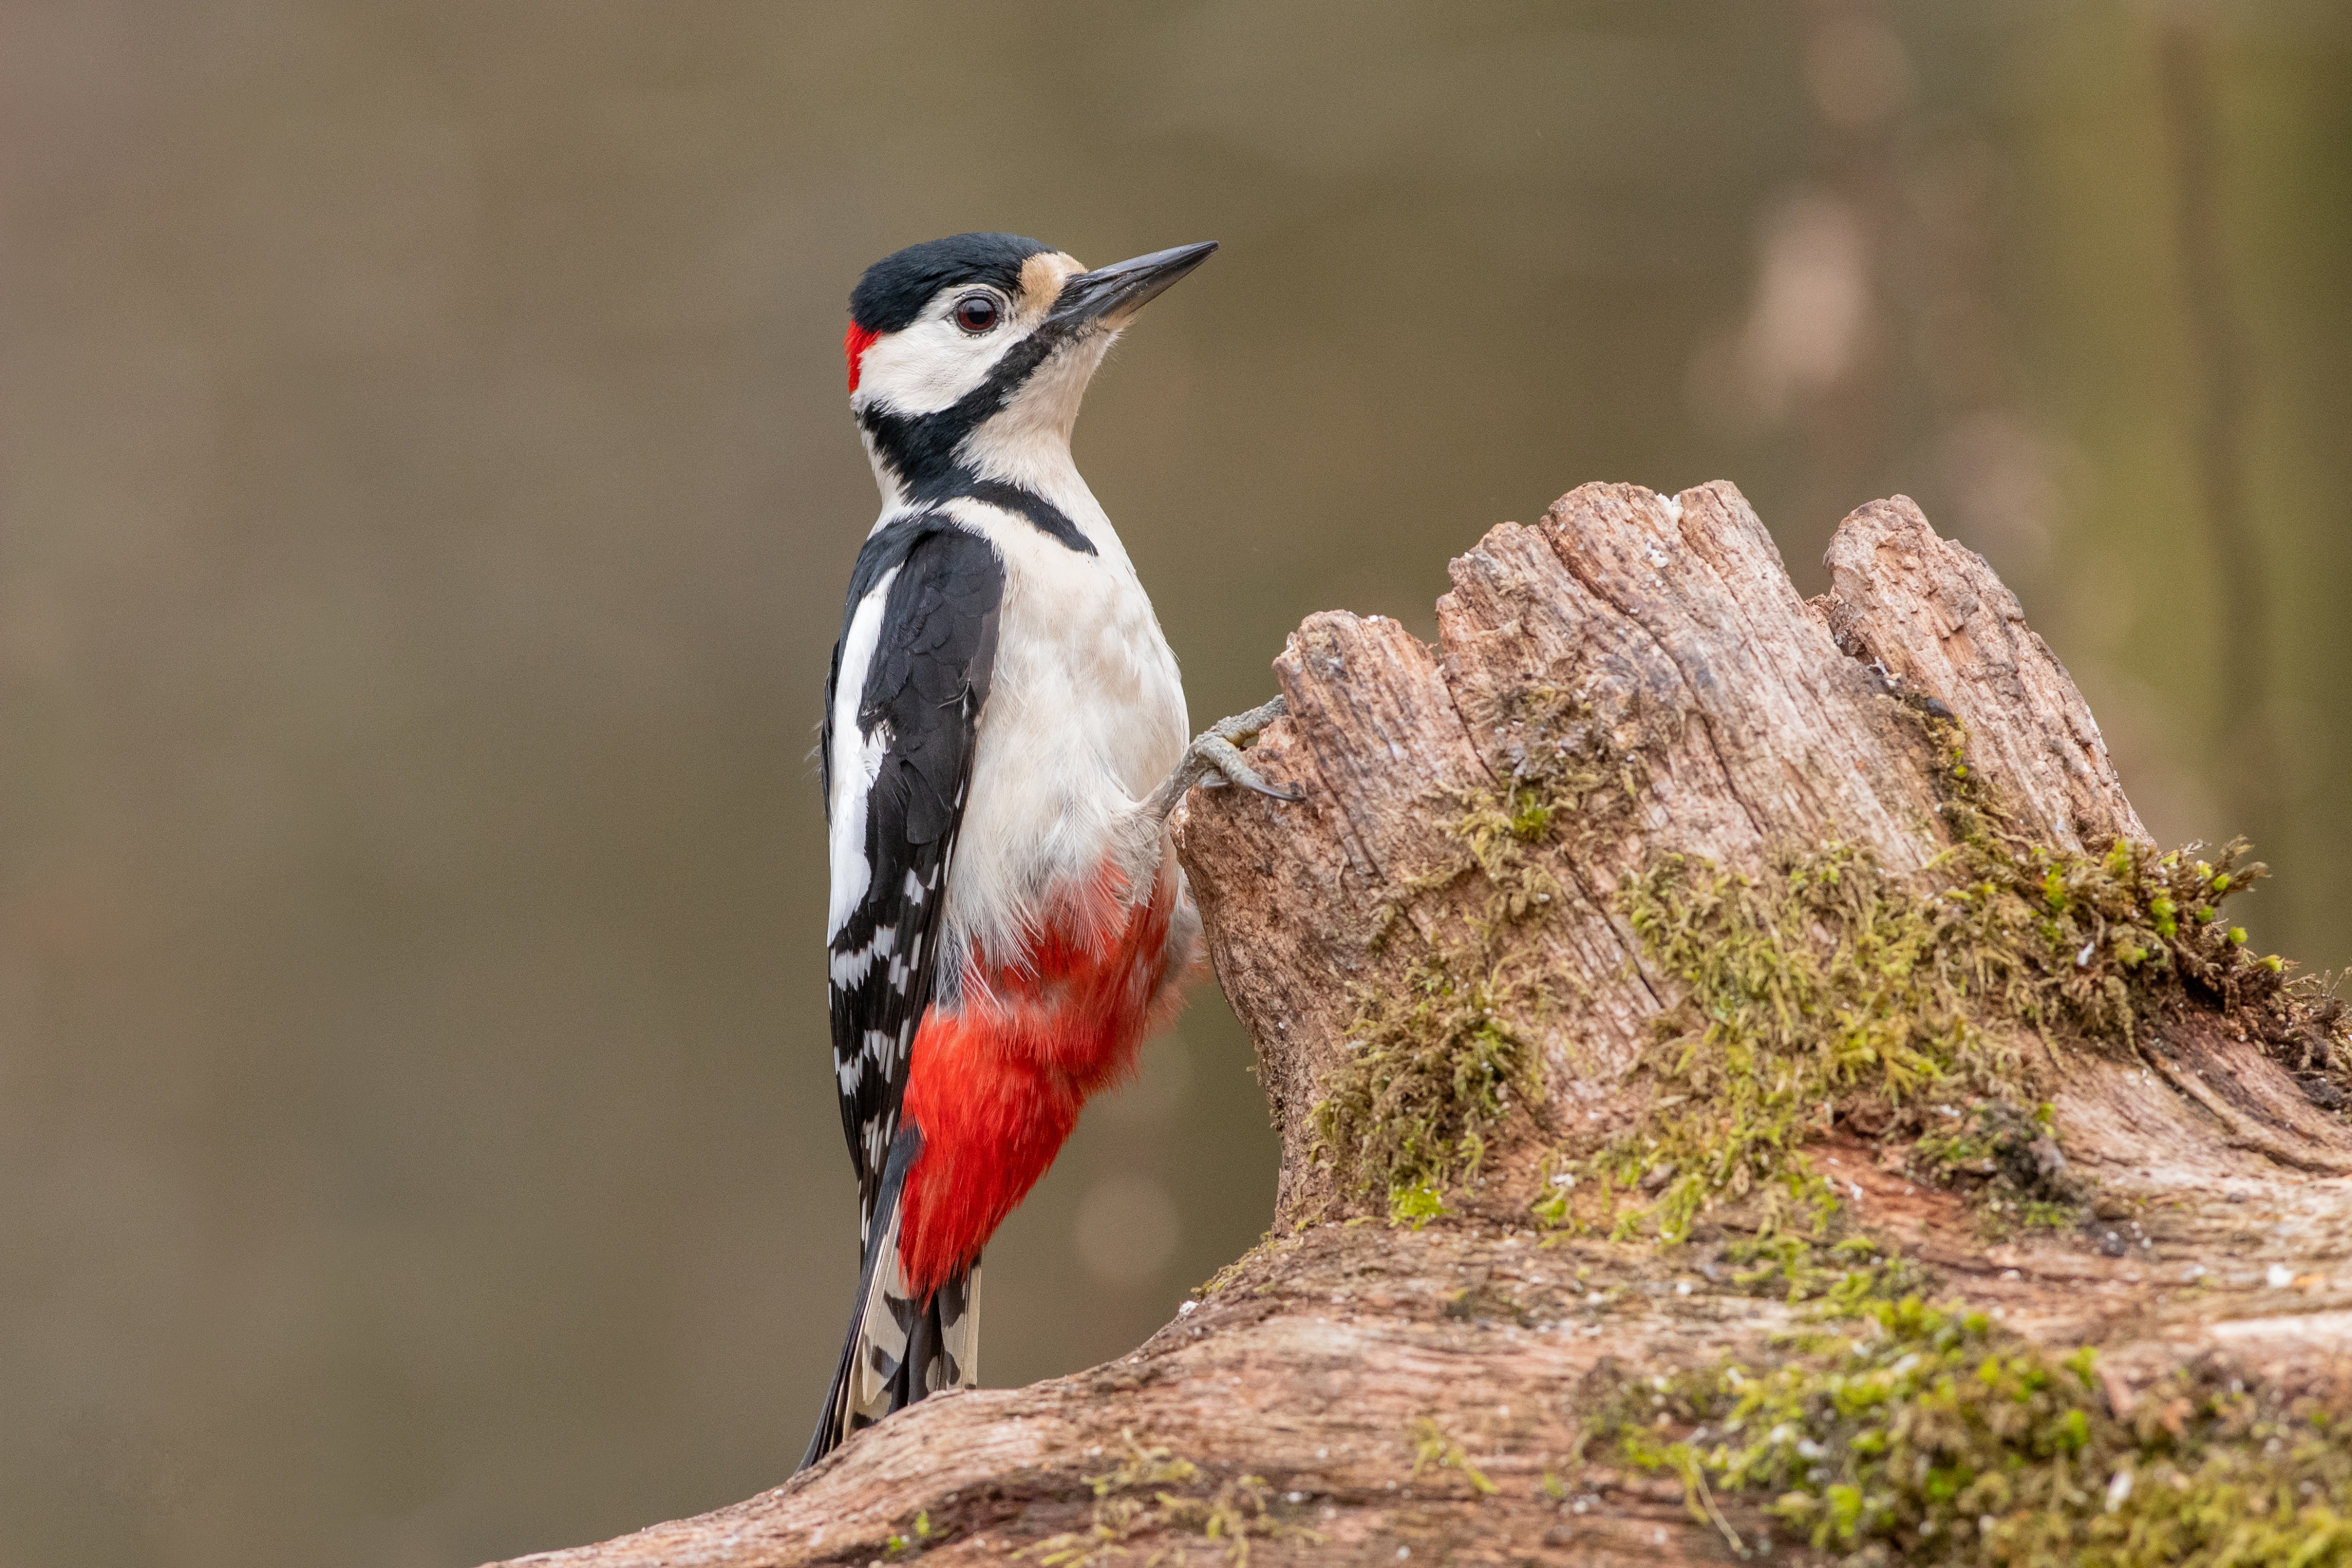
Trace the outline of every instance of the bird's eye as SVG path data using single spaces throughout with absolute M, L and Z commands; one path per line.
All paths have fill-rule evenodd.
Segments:
M 983 294 L 975 294 L 961 300 L 954 308 L 953 314 L 958 325 L 968 332 L 977 334 L 986 332 L 997 323 L 1000 316 L 1000 306 L 992 297 Z

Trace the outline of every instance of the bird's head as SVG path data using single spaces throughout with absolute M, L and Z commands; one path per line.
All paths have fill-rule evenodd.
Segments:
M 1006 234 L 973 233 L 929 241 L 895 253 L 869 268 L 853 291 L 845 344 L 851 402 L 887 497 L 900 500 L 947 492 L 958 477 L 1016 479 L 1039 456 L 1066 451 L 1083 392 L 1112 341 L 1142 305 L 1198 265 L 1217 247 L 1213 242 L 1177 247 L 1094 270 L 1035 240 Z

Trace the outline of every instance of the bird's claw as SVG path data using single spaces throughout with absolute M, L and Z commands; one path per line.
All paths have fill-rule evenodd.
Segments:
M 1191 747 L 1191 756 L 1203 766 L 1199 782 L 1204 788 L 1217 788 L 1231 784 L 1247 788 L 1272 798 L 1294 803 L 1305 799 L 1303 793 L 1292 787 L 1271 784 L 1248 765 L 1238 747 L 1212 731 L 1198 738 Z
M 1286 699 L 1279 696 L 1249 711 L 1222 720 L 1194 740 L 1188 751 L 1188 763 L 1198 766 L 1202 786 L 1214 788 L 1230 784 L 1243 786 L 1272 798 L 1295 803 L 1306 798 L 1302 791 L 1268 783 L 1249 765 L 1240 748 L 1253 742 L 1266 726 L 1287 712 Z
M 1302 791 L 1268 783 L 1251 767 L 1240 749 L 1255 739 L 1267 724 L 1287 713 L 1285 701 L 1279 696 L 1265 705 L 1219 721 L 1192 741 L 1180 764 L 1156 793 L 1149 806 L 1163 821 L 1184 794 L 1196 784 L 1210 789 L 1237 784 L 1274 799 L 1295 803 L 1306 798 Z

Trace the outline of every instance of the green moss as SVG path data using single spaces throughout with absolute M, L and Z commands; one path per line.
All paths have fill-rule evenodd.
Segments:
M 1489 1321 L 1513 1323 L 1521 1327 L 1528 1326 L 1534 1320 L 1527 1307 L 1506 1291 L 1488 1283 L 1473 1283 L 1454 1294 L 1444 1305 L 1443 1315 L 1449 1319 L 1468 1322 Z
M 1814 1302 L 1824 1314 L 1840 1315 L 1860 1310 L 1870 1302 L 1923 1291 L 1931 1283 L 1928 1272 L 1913 1260 L 1888 1251 L 1872 1237 L 1853 1237 L 1832 1245 L 1822 1245 L 1785 1233 L 1735 1241 L 1726 1248 L 1726 1260 L 1734 1265 L 1733 1284 L 1753 1294 L 1780 1294 L 1788 1303 Z
M 1874 1106 L 1885 1131 L 1922 1134 L 1916 1154 L 1922 1173 L 1983 1189 L 1989 1208 L 2031 1225 L 2063 1226 L 2082 1194 L 2066 1170 L 2047 1106 L 2027 1112 L 2061 1047 L 2131 1052 L 2147 1020 L 2190 990 L 2251 1012 L 2284 1007 L 2283 968 L 2249 957 L 2210 907 L 2184 924 L 2178 907 L 2240 893 L 2263 874 L 2233 842 L 2215 863 L 2126 843 L 2076 855 L 2009 838 L 1979 795 L 1962 819 L 1970 834 L 1922 879 L 1897 878 L 1850 844 L 1782 852 L 1755 879 L 1675 854 L 1625 879 L 1617 898 L 1651 967 L 1682 989 L 1640 1068 L 1654 1091 L 1640 1123 L 1587 1162 L 1594 1199 L 1551 1207 L 1582 1217 L 1603 1215 L 1622 1237 L 1651 1227 L 1666 1243 L 1683 1239 L 1701 1212 L 1723 1198 L 1767 1193 L 1766 1231 L 1801 1216 L 1818 1233 L 1836 1210 L 1836 1190 L 1814 1173 L 1800 1150 L 1851 1107 Z M 1930 1125 L 1930 1105 L 1960 1126 Z
M 1472 919 L 1474 946 L 1490 952 L 1516 922 L 1545 914 L 1564 890 L 1557 870 L 1558 850 L 1591 843 L 1623 816 L 1646 775 L 1634 743 L 1655 725 L 1631 711 L 1609 721 L 1588 702 L 1537 683 L 1517 689 L 1495 701 L 1493 725 L 1511 766 L 1499 783 L 1450 793 L 1438 801 L 1441 826 L 1453 851 L 1433 867 L 1402 879 L 1383 903 L 1381 931 L 1389 931 L 1404 907 L 1425 895 L 1475 880 L 1484 891 L 1481 912 Z
M 2274 957 L 2255 957 L 2220 911 L 2263 874 L 2236 842 L 2209 858 L 2120 842 L 2079 854 L 2024 842 L 1965 762 L 1958 726 L 1927 718 L 1952 848 L 1919 876 L 1896 876 L 1853 845 L 1787 848 L 1749 877 L 1689 856 L 1659 858 L 1613 892 L 1650 973 L 1679 994 L 1635 1075 L 1648 1092 L 1633 1130 L 1595 1150 L 1558 1152 L 1544 1167 L 1540 1219 L 1682 1241 L 1710 1205 L 1756 1199 L 1755 1234 L 1727 1249 L 1739 1286 L 1809 1304 L 1813 1322 L 1759 1373 L 1732 1363 L 1622 1386 L 1593 1419 L 1633 1464 L 1680 1476 L 1693 1513 L 1748 1552 L 1732 1511 L 1864 1562 L 2352 1568 L 2352 1448 L 2336 1411 L 2185 1374 L 2115 1416 L 2087 1350 L 2055 1358 L 1962 1310 L 1923 1305 L 1927 1276 L 1864 1237 L 1837 1241 L 1837 1194 L 1803 1152 L 1842 1119 L 1874 1140 L 1909 1142 L 1916 1173 L 1969 1190 L 2001 1223 L 2059 1229 L 2079 1222 L 2081 1202 L 2046 1095 L 2063 1052 L 2142 1050 L 2150 1022 L 2189 1001 L 2229 1008 L 2324 1106 L 2352 1106 L 2352 1030 L 2342 1002 Z M 1639 782 L 1638 749 L 1574 704 L 1538 692 L 1510 723 L 1518 759 L 1507 782 L 1447 802 L 1448 860 L 1403 884 L 1382 917 L 1420 944 L 1399 987 L 1360 994 L 1349 1048 L 1315 1116 L 1325 1156 L 1361 1190 L 1388 1194 L 1391 1223 L 1420 1225 L 1442 1211 L 1446 1186 L 1476 1169 L 1507 1117 L 1543 1091 L 1528 1025 L 1545 1005 L 1528 931 L 1575 889 L 1561 857 L 1614 830 Z M 1459 1445 L 1431 1421 L 1412 1434 L 1416 1471 L 1457 1467 L 1483 1491 Z M 1434 920 L 1402 921 L 1414 900 L 1441 893 L 1453 901 Z
M 1999 1224 L 2063 1227 L 2084 1194 L 2065 1174 L 2059 1129 L 2021 1130 L 2063 1049 L 2137 1050 L 2147 1020 L 2190 995 L 2234 1009 L 2323 1106 L 2352 1109 L 2352 1029 L 2338 1001 L 2290 975 L 2282 959 L 2252 955 L 2219 910 L 2264 875 L 2235 841 L 2210 859 L 2121 842 L 2084 853 L 2025 842 L 1966 761 L 1957 723 L 1906 707 L 1929 735 L 1951 848 L 1922 875 L 1899 878 L 1849 844 L 1782 850 L 1753 878 L 1693 857 L 1664 855 L 1613 891 L 1651 972 L 1682 992 L 1639 1068 L 1652 1092 L 1636 1128 L 1558 1173 L 1536 1206 L 1539 1220 L 1681 1240 L 1711 1205 L 1758 1194 L 1766 1233 L 1791 1226 L 1825 1235 L 1839 1204 L 1801 1150 L 1858 1109 L 1874 1136 L 1920 1136 L 1920 1173 L 1969 1189 Z M 1641 747 L 1659 725 L 1629 710 L 1612 720 L 1549 687 L 1531 686 L 1487 702 L 1477 717 L 1511 758 L 1507 778 L 1441 802 L 1448 855 L 1383 900 L 1373 941 L 1411 940 L 1418 948 L 1398 983 L 1359 988 L 1346 1050 L 1313 1114 L 1319 1154 L 1353 1191 L 1385 1197 L 1392 1223 L 1421 1225 L 1442 1212 L 1444 1191 L 1476 1173 L 1513 1108 L 1540 1106 L 1545 1086 L 1530 1026 L 1555 1002 L 1528 933 L 1574 892 L 1563 858 L 1605 843 L 1641 789 Z M 1413 921 L 1405 912 L 1441 894 L 1445 906 Z
M 1346 1172 L 1360 1188 L 1387 1194 L 1396 1217 L 1426 1219 L 1442 1208 L 1440 1188 L 1475 1171 L 1485 1152 L 1487 1133 L 1508 1113 L 1514 1089 L 1523 1102 L 1539 1101 L 1542 1090 L 1536 1054 L 1503 1007 L 1510 984 L 1498 969 L 1463 977 L 1454 965 L 1468 962 L 1462 954 L 1430 954 L 1418 960 L 1397 992 L 1368 992 L 1350 1031 L 1350 1055 L 1330 1079 L 1314 1117 L 1324 1149 L 1348 1161 Z
M 1328 1078 L 1314 1119 L 1320 1153 L 1355 1191 L 1386 1195 L 1391 1223 L 1419 1225 L 1442 1213 L 1444 1190 L 1477 1172 L 1492 1133 L 1516 1105 L 1538 1107 L 1545 1094 L 1539 1056 L 1527 1035 L 1527 1023 L 1548 1005 L 1542 988 L 1528 971 L 1523 928 L 1549 918 L 1566 891 L 1558 873 L 1559 847 L 1598 831 L 1631 801 L 1640 777 L 1638 763 L 1589 706 L 1538 685 L 1502 699 L 1497 726 L 1513 739 L 1513 772 L 1497 785 L 1458 792 L 1444 798 L 1442 820 L 1450 854 L 1434 868 L 1401 881 L 1381 910 L 1375 942 L 1411 930 L 1421 949 L 1398 984 L 1358 988 L 1345 1058 Z M 1439 920 L 1435 935 L 1424 936 L 1402 915 L 1412 902 L 1442 892 L 1464 896 L 1468 916 Z
M 1444 1431 L 1434 1418 L 1423 1417 L 1417 1422 L 1409 1436 L 1416 1456 L 1408 1480 L 1418 1481 L 1425 1469 L 1451 1468 L 1459 1472 L 1477 1494 L 1484 1496 L 1496 1493 L 1499 1488 L 1473 1464 L 1462 1445 Z
M 2042 1199 L 2027 1199 L 2019 1209 L 2019 1220 L 2029 1230 L 2063 1231 L 2072 1228 L 2081 1221 L 2080 1205 Z
M 1252 1263 L 1269 1253 L 1277 1244 L 1276 1233 L 1270 1227 L 1248 1252 L 1221 1267 L 1209 1279 L 1192 1289 L 1188 1298 L 1198 1302 L 1213 1298 L 1234 1283 Z
M 888 1556 L 895 1560 L 919 1553 L 945 1531 L 934 1531 L 928 1510 L 919 1510 L 903 1531 L 894 1531 L 886 1538 L 885 1550 Z
M 1442 1189 L 1432 1181 L 1416 1184 L 1397 1184 L 1390 1187 L 1388 1215 L 1391 1225 L 1417 1230 L 1431 1220 L 1440 1217 L 1445 1212 Z
M 2011 961 L 1977 974 L 1977 987 L 2010 1016 L 2043 1031 L 2070 1026 L 2084 1037 L 2132 1042 L 2139 1022 L 2173 983 L 2187 984 L 2233 1009 L 2278 998 L 2284 961 L 2249 960 L 2218 918 L 2218 905 L 2268 876 L 2263 864 L 2239 864 L 2249 846 L 2240 837 L 2221 848 L 2216 864 L 2199 858 L 2201 844 L 2166 853 L 2122 839 L 2086 852 L 2054 849 L 2019 835 L 1994 791 L 1965 765 L 1966 730 L 1950 717 L 1906 705 L 1903 710 L 1923 726 L 1941 762 L 1931 773 L 1955 847 L 1937 866 L 1944 897 L 1968 910 L 1980 948 Z
M 1681 1475 L 1695 1515 L 1726 1529 L 1717 1495 L 1753 1499 L 1762 1514 L 1820 1549 L 1915 1563 L 2086 1564 L 2090 1568 L 2340 1568 L 2352 1563 L 2352 1457 L 2336 1413 L 2319 1403 L 2185 1375 L 2140 1397 L 2127 1420 L 2109 1415 L 2089 1348 L 2055 1358 L 1996 1328 L 1981 1315 L 1927 1306 L 1915 1297 L 1866 1303 L 1857 1319 L 1864 1331 L 1758 1375 L 1727 1360 L 1702 1372 L 1624 1384 L 1601 1403 L 1593 1422 L 1634 1466 Z
M 2083 1039 L 2128 1047 L 2159 1004 L 2188 985 L 2228 1006 L 2260 1005 L 2283 989 L 2278 969 L 2249 957 L 2217 915 L 2221 900 L 2242 894 L 2268 873 L 2261 864 L 2238 865 L 2247 847 L 2237 839 L 2220 851 L 2221 868 L 2195 857 L 2199 846 L 2162 854 L 2147 846 L 2119 842 L 2098 853 L 2063 852 L 1988 831 L 1962 844 L 1941 867 L 1953 879 L 1940 897 L 1961 912 L 1964 933 L 1979 951 L 2006 959 L 1975 976 L 1976 989 L 2006 1016 L 2046 1032 L 2067 1031 Z
M 1148 1533 L 1195 1536 L 1223 1544 L 1227 1563 L 1245 1568 L 1254 1540 L 1291 1539 L 1319 1543 L 1321 1536 L 1278 1518 L 1272 1508 L 1274 1490 L 1263 1478 L 1247 1474 L 1211 1487 L 1202 1468 L 1160 1446 L 1144 1444 L 1122 1431 L 1123 1458 L 1112 1470 L 1087 1479 L 1096 1500 L 1089 1528 L 1045 1538 L 1015 1554 L 1048 1568 L 1096 1568 L 1131 1555 L 1125 1542 Z
M 1978 1025 L 1965 1003 L 1987 958 L 1961 938 L 1967 911 L 1918 893 L 1853 846 L 1781 856 L 1764 878 L 1749 879 L 1694 858 L 1672 854 L 1624 883 L 1618 899 L 1651 966 L 1680 983 L 1683 999 L 1659 1020 L 1659 1038 L 1641 1065 L 1655 1089 L 1641 1125 L 1601 1152 L 1591 1163 L 1606 1196 L 1623 1190 L 1656 1194 L 1617 1216 L 1622 1234 L 1653 1221 L 1662 1241 L 1683 1240 L 1697 1215 L 1717 1197 L 1769 1189 L 1779 1214 L 1796 1206 L 1819 1220 L 1835 1206 L 1834 1194 L 1811 1169 L 1799 1146 L 1828 1131 L 1839 1103 L 1868 1097 L 1900 1107 L 1927 1093 L 2016 1098 L 2021 1071 L 2011 1047 Z

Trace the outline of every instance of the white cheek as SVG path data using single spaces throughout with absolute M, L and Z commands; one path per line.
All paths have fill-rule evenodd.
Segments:
M 860 393 L 900 414 L 928 414 L 948 408 L 980 385 L 1019 337 L 1009 325 L 979 338 L 964 332 L 945 319 L 921 321 L 878 341 L 866 352 L 860 370 Z

